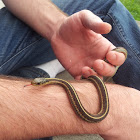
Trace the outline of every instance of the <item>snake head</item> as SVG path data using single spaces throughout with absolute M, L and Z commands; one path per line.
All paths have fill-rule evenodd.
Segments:
M 30 83 L 33 85 L 37 86 L 47 84 L 48 81 L 49 83 L 49 78 L 36 78 Z

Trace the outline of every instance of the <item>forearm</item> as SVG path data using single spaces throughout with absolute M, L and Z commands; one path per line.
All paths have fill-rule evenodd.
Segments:
M 1 79 L 0 82 L 0 96 L 0 122 L 1 120 L 0 127 L 0 135 L 1 139 L 17 139 L 21 138 L 23 139 L 50 136 L 66 134 L 73 134 L 94 133 L 98 133 L 99 130 L 96 128 L 97 124 L 92 124 L 85 122 L 78 117 L 74 112 L 70 104 L 67 96 L 63 88 L 59 86 L 54 86 L 54 85 L 43 87 L 33 87 L 35 86 L 24 87 L 24 85 L 29 84 L 29 81 L 12 80 L 5 79 Z M 90 97 L 81 94 L 80 97 L 85 107 L 89 110 L 92 105 L 96 106 L 95 107 L 94 111 L 96 111 L 98 106 L 96 101 L 97 97 L 97 94 L 93 94 L 89 92 L 89 96 L 93 96 L 93 100 L 95 100 L 95 104 Z M 86 93 L 87 87 L 84 88 L 83 84 L 74 83 L 75 88 L 81 92 L 81 86 L 83 86 L 82 91 Z M 84 86 L 91 86 L 91 90 L 96 91 L 93 86 L 88 83 Z
M 13 0 L 11 1 L 7 0 L 3 0 L 3 1 L 6 6 L 13 14 L 26 23 L 30 26 L 40 34 L 44 37 L 49 39 L 50 40 L 53 34 L 60 25 L 62 21 L 66 18 L 66 15 L 61 11 L 53 4 L 50 1 L 50 0 Z
M 109 92 L 110 104 L 110 111 L 106 119 L 98 123 L 88 123 L 84 121 L 75 114 L 69 102 L 68 97 L 65 91 L 61 86 L 53 85 L 42 87 L 36 87 L 32 86 L 24 87 L 24 85 L 29 84 L 29 81 L 20 80 L 20 79 L 15 80 L 1 79 L 0 82 L 0 135 L 1 139 L 22 139 L 42 137 L 70 134 L 96 134 L 94 133 L 103 134 L 107 134 L 104 136 L 108 136 L 113 133 L 108 130 L 112 129 L 114 124 L 119 121 L 122 123 L 120 119 L 125 117 L 129 111 L 129 104 L 124 104 L 121 108 L 121 103 L 128 99 L 132 97 L 127 93 L 129 89 L 117 85 L 113 85 L 107 84 L 107 88 Z M 74 82 L 72 83 L 76 90 L 84 106 L 89 112 L 93 113 L 97 113 L 99 109 L 99 105 L 98 96 L 97 92 L 95 88 L 92 83 L 86 82 Z M 131 89 L 133 93 L 136 90 Z M 128 108 L 128 110 L 123 110 Z

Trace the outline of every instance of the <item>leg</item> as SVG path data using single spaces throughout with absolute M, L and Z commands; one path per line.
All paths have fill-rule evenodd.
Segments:
M 93 0 L 83 0 L 85 1 L 80 0 L 78 1 L 72 0 L 66 1 L 68 0 L 52 0 L 57 6 L 65 12 L 70 15 L 78 11 L 85 9 L 87 9 L 91 11 L 97 15 L 104 21 L 110 23 L 112 26 L 112 30 L 109 34 L 105 35 L 104 36 L 108 39 L 116 46 L 121 46 L 127 49 L 128 53 L 128 57 L 126 61 L 120 68 L 117 73 L 113 78 L 116 83 L 135 88 L 140 89 L 139 83 L 140 81 L 140 53 L 140 49 L 139 45 L 140 39 L 140 30 L 135 21 L 128 11 L 126 9 L 120 2 L 119 0 L 97 0 L 99 1 Z
M 126 61 L 120 68 L 117 73 L 114 77 L 113 79 L 116 83 L 131 87 L 135 88 L 140 90 L 139 81 L 140 83 L 140 44 L 139 46 L 140 38 L 140 29 L 133 18 L 130 14 L 120 2 L 116 0 L 116 1 L 113 6 L 112 6 L 108 12 L 107 16 L 104 19 L 104 21 L 110 22 L 113 28 L 113 29 L 110 33 L 110 34 L 104 36 L 107 38 L 114 44 L 117 46 L 122 46 L 127 49 L 128 53 L 128 57 Z
M 26 66 L 32 66 L 47 62 L 55 58 L 55 57 L 51 48 L 51 46 L 47 40 L 43 38 L 35 32 L 29 27 L 14 16 L 5 8 L 4 8 L 0 10 L 0 37 L 1 35 L 0 42 L 0 74 L 8 74 L 21 67 Z
M 27 78 L 45 77 L 49 77 L 49 75 L 42 70 L 31 67 L 35 65 L 40 64 L 44 62 L 49 61 L 55 58 L 50 45 L 48 41 L 47 40 L 43 38 L 22 22 L 19 20 L 14 16 L 5 8 L 4 8 L 0 10 L 0 37 L 1 35 L 0 42 L 0 74 L 10 74 L 14 76 L 26 77 Z M 46 138 L 38 139 L 39 140 L 52 140 L 52 137 L 48 137 L 50 138 Z M 30 67 L 22 68 L 20 68 L 24 66 L 30 66 Z

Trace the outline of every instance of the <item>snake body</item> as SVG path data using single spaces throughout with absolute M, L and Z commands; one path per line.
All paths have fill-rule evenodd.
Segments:
M 95 76 L 91 76 L 87 78 L 89 80 L 94 84 L 97 89 L 98 90 L 101 102 L 101 108 L 98 114 L 90 114 L 83 106 L 80 100 L 76 91 L 72 85 L 68 82 L 64 80 L 56 78 L 35 78 L 32 82 L 31 84 L 36 86 L 39 85 L 46 85 L 55 84 L 60 85 L 65 89 L 68 96 L 71 104 L 76 114 L 82 118 L 84 120 L 88 122 L 98 122 L 104 119 L 108 113 L 109 109 L 109 103 L 107 90 L 103 82 L 99 77 Z
M 98 122 L 104 119 L 107 115 L 109 111 L 109 99 L 107 89 L 103 81 L 97 76 L 89 76 L 87 79 L 91 81 L 95 86 L 98 92 L 100 99 L 100 111 L 96 114 L 92 114 L 87 111 L 83 106 L 80 100 L 76 91 L 72 85 L 68 82 L 64 80 L 56 78 L 35 78 L 31 83 L 32 85 L 37 86 L 42 85 L 46 85 L 55 84 L 60 85 L 65 89 L 71 104 L 75 112 L 79 117 L 88 122 Z M 115 51 L 123 53 L 127 59 L 127 51 L 123 48 L 120 47 L 113 50 L 114 51 Z M 116 66 L 116 71 L 118 70 L 119 66 Z

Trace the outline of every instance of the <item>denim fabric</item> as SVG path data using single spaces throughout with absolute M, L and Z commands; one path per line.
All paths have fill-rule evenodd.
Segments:
M 30 67 L 32 66 L 40 64 L 51 60 L 55 58 L 55 56 L 51 48 L 50 43 L 35 32 L 29 27 L 14 16 L 5 8 L 4 8 L 0 10 L 0 74 L 9 75 L 19 76 L 21 77 L 28 78 L 45 77 L 49 78 L 49 75 L 44 71 L 38 68 Z M 52 140 L 52 137 L 49 137 L 45 138 L 41 138 L 35 140 Z
M 15 76 L 20 77 L 31 79 L 42 77 L 50 78 L 49 74 L 47 73 L 43 70 L 39 68 L 31 67 L 24 67 L 20 68 L 10 73 L 11 76 Z
M 120 2 L 119 0 L 52 0 L 52 2 L 58 6 L 58 7 L 69 15 L 84 9 L 87 9 L 91 11 L 101 18 L 102 20 L 111 24 L 113 28 L 111 32 L 104 36 L 112 42 L 116 46 L 122 46 L 126 48 L 128 52 L 128 57 L 126 61 L 120 68 L 116 74 L 113 79 L 116 83 L 135 88 L 140 89 L 139 82 L 140 84 L 140 30 L 133 18 L 126 9 Z M 48 76 L 44 72 L 30 67 L 41 64 L 49 61 L 55 58 L 55 56 L 52 51 L 50 43 L 45 39 L 39 35 L 24 23 L 14 16 L 5 8 L 0 10 L 0 74 L 6 74 L 6 75 L 10 74 L 25 77 L 32 78 L 42 76 Z M 52 138 L 47 138 L 50 139 Z
M 0 74 L 9 74 L 15 70 L 16 70 L 22 67 L 30 67 L 32 66 L 41 64 L 51 60 L 55 58 L 55 57 L 51 48 L 51 46 L 49 42 L 45 39 L 32 30 L 31 28 L 22 22 L 14 16 L 5 8 L 4 8 L 0 10 Z
M 86 0 L 82 1 L 78 0 L 77 1 L 73 0 L 68 0 L 70 1 L 64 0 L 52 0 L 53 4 L 54 3 L 61 9 L 69 15 L 70 15 L 78 11 L 85 9 L 87 9 L 91 11 L 95 14 L 99 16 L 104 22 L 109 22 L 112 26 L 112 30 L 109 34 L 105 35 L 102 36 L 106 37 L 109 40 L 116 46 L 121 46 L 127 49 L 128 53 L 128 57 L 125 63 L 121 66 L 116 74 L 113 78 L 114 82 L 118 84 L 135 88 L 140 90 L 140 29 L 133 18 L 127 10 L 121 3 L 119 0 Z
M 120 68 L 117 73 L 113 78 L 116 83 L 131 87 L 136 88 L 140 90 L 139 81 L 140 83 L 140 44 L 139 46 L 140 38 L 140 30 L 133 18 L 126 9 L 120 2 L 119 0 L 97 0 L 99 1 L 93 0 L 77 0 L 79 1 L 72 0 L 66 1 L 68 0 L 52 0 L 52 2 L 58 6 L 58 7 L 69 15 L 81 10 L 86 9 L 91 11 L 100 17 L 104 21 L 110 23 L 113 27 L 111 32 L 104 36 L 112 42 L 116 46 L 122 46 L 126 48 L 128 52 L 128 57 L 126 61 Z M 35 32 L 29 27 L 14 16 L 4 7 L 0 12 L 0 70 L 0 74 L 9 74 L 14 71 L 22 67 L 29 67 L 43 63 L 51 60 L 55 58 L 50 43 Z

